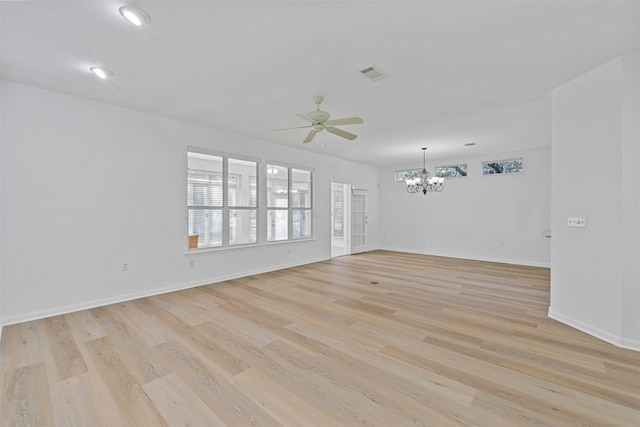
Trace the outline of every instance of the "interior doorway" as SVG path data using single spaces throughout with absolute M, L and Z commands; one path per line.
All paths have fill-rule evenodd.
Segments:
M 340 183 L 331 183 L 331 257 L 336 257 L 351 254 L 351 194 L 349 185 Z

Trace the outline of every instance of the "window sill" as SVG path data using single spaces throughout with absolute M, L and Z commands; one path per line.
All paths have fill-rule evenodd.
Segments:
M 279 245 L 295 243 L 302 242 L 306 242 L 315 241 L 316 239 L 312 237 L 308 238 L 302 238 L 291 240 L 283 240 L 267 242 L 264 243 L 264 246 Z
M 219 247 L 196 248 L 187 250 L 184 255 L 186 256 L 197 255 L 208 253 L 223 252 L 257 248 L 271 246 L 281 245 L 294 244 L 302 242 L 308 242 L 315 241 L 315 238 L 311 237 L 312 238 L 304 238 L 292 240 L 285 240 L 279 241 L 267 242 L 260 244 L 247 244 Z

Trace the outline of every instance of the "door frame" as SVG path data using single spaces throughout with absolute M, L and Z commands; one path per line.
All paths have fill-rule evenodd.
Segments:
M 348 184 L 336 182 L 331 182 L 331 224 L 330 228 L 331 238 L 331 258 L 351 254 L 351 190 L 352 186 Z M 343 195 L 342 218 L 342 238 L 335 236 L 335 217 L 336 213 L 335 192 L 341 190 Z
M 350 188 L 351 210 L 351 221 L 352 227 L 350 235 L 350 254 L 365 252 L 367 251 L 367 226 L 368 222 L 367 205 L 367 187 L 359 187 L 353 186 Z M 354 232 L 358 231 L 353 224 L 359 219 L 353 216 L 353 208 L 358 206 L 354 201 L 354 197 L 362 197 L 363 208 L 362 212 L 363 218 L 361 218 L 362 224 L 362 244 L 355 246 L 356 242 L 359 242 L 360 239 L 356 239 L 354 236 Z

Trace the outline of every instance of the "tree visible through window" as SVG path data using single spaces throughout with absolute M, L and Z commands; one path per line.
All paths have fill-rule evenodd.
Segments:
M 522 158 L 514 159 L 498 161 L 491 161 L 482 163 L 482 171 L 483 175 L 488 175 L 508 173 L 517 173 L 523 171 L 523 165 Z
M 403 183 L 410 179 L 415 179 L 421 176 L 422 169 L 413 169 L 411 170 L 407 170 L 395 171 L 395 182 L 403 182 Z
M 458 165 L 444 166 L 440 166 L 435 168 L 435 176 L 438 177 L 448 178 L 459 177 L 463 177 L 467 176 L 467 164 L 456 164 Z

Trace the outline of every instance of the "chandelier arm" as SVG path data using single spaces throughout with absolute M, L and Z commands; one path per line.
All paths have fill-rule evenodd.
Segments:
M 440 192 L 444 190 L 443 182 L 444 178 L 436 176 L 432 177 L 426 169 L 426 152 L 427 148 L 423 146 L 423 168 L 420 174 L 416 179 L 412 178 L 407 184 L 407 192 L 412 194 L 421 192 L 425 195 L 429 192 Z

